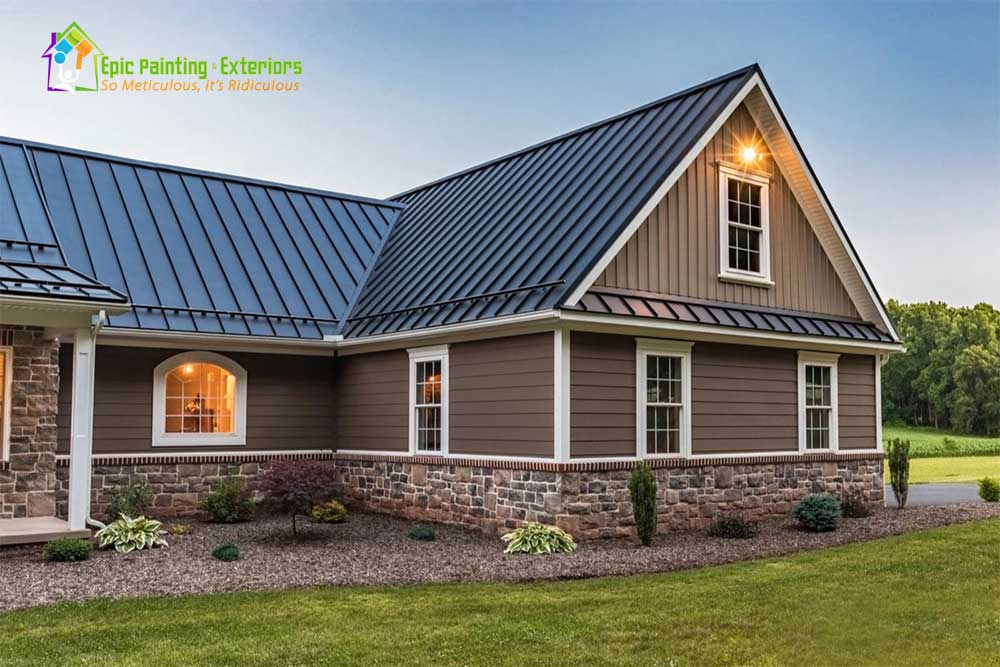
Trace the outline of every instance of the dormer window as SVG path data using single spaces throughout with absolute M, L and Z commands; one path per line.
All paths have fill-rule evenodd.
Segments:
M 720 165 L 720 199 L 719 203 L 720 221 L 720 280 L 747 283 L 760 286 L 771 286 L 768 201 L 769 179 L 764 176 Z

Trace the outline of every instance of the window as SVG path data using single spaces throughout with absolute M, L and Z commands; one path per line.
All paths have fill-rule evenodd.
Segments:
M 838 450 L 838 432 L 837 355 L 801 352 L 799 358 L 799 449 L 806 452 L 816 450 Z
M 675 456 L 690 456 L 690 364 L 692 343 L 677 342 L 648 339 L 637 339 L 636 366 L 637 388 L 637 457 Z
M 410 359 L 410 399 L 409 436 L 411 453 L 447 454 L 448 432 L 448 346 L 409 349 Z
M 217 354 L 205 352 L 194 352 L 174 356 L 158 365 L 154 371 L 154 413 L 153 446 L 244 445 L 246 441 L 246 371 L 232 360 Z
M 769 214 L 768 194 L 769 180 L 765 177 L 720 165 L 720 274 L 720 279 L 768 286 L 773 284 L 770 279 Z
M 10 417 L 11 413 L 10 405 L 12 374 L 12 347 L 0 347 L 0 461 L 8 460 L 9 450 Z

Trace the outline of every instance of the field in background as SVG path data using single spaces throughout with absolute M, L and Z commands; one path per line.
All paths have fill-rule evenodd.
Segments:
M 886 424 L 883 428 L 883 440 L 889 440 L 895 438 L 911 441 L 911 457 L 917 458 L 932 457 L 992 456 L 1000 456 L 1000 437 L 973 436 L 956 434 L 951 432 L 930 427 L 919 427 Z

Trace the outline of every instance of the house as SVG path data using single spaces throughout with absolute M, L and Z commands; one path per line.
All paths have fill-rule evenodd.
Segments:
M 51 33 L 50 43 L 40 57 L 48 60 L 47 90 L 54 92 L 98 91 L 98 58 L 105 54 L 77 23 L 73 22 L 60 33 Z
M 153 484 L 158 514 L 193 512 L 200 493 L 229 471 L 253 483 L 277 459 L 313 458 L 335 461 L 340 494 L 356 505 L 412 517 L 502 530 L 528 520 L 555 522 L 583 539 L 630 532 L 627 476 L 637 460 L 649 460 L 660 482 L 663 528 L 701 527 L 719 513 L 781 514 L 808 492 L 859 493 L 871 504 L 883 501 L 879 368 L 900 343 L 874 286 L 757 66 L 752 66 L 382 201 L 154 164 L 11 139 L 0 140 L 0 356 L 4 364 L 4 454 L 0 469 L 0 518 L 69 517 L 64 530 L 85 530 L 90 516 L 101 516 L 109 488 L 132 476 Z

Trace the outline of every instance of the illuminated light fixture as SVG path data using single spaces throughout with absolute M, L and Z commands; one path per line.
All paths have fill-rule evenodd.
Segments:
M 189 375 L 192 373 L 194 369 L 192 364 L 187 364 L 183 367 L 183 371 L 185 375 Z
M 745 164 L 751 164 L 760 160 L 762 156 L 753 146 L 746 146 L 741 149 L 740 154 L 741 161 Z

